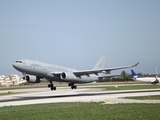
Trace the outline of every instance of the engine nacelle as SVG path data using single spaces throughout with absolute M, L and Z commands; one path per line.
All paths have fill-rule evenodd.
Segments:
M 60 76 L 61 79 L 64 80 L 74 81 L 78 79 L 77 78 L 73 73 L 67 72 L 63 72 Z
M 40 83 L 40 78 L 36 76 L 31 75 L 27 75 L 24 77 L 22 78 L 25 79 L 27 82 L 32 83 Z

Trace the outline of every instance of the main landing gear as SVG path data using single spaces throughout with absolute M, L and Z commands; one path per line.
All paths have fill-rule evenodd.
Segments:
M 156 84 L 156 82 L 152 82 L 151 84 Z
M 49 85 L 48 83 L 48 87 L 53 91 L 54 90 L 56 90 L 56 88 L 51 81 Z
M 68 83 L 68 86 L 71 86 L 71 89 L 77 89 L 77 87 L 78 86 L 74 85 L 74 83 Z

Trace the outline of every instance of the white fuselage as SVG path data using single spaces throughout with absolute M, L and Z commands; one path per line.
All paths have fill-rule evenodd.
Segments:
M 75 80 L 65 79 L 67 80 L 61 79 L 61 77 L 59 75 L 64 72 L 68 73 L 66 74 L 71 74 L 73 77 L 73 71 L 79 71 L 77 70 L 64 67 L 51 64 L 41 62 L 37 61 L 29 60 L 20 60 L 22 61 L 19 61 L 23 63 L 18 63 L 18 62 L 13 65 L 17 70 L 25 74 L 27 74 L 37 76 L 43 78 L 45 78 L 51 81 L 67 82 L 82 83 L 94 82 L 94 81 L 98 80 L 98 75 L 92 74 L 91 74 L 87 76 L 88 75 L 83 75 L 79 77 L 74 76 L 76 77 Z
M 154 77 L 147 77 L 143 78 L 134 78 L 134 80 L 145 82 L 150 82 L 151 83 L 155 81 L 156 81 L 156 78 Z M 158 81 L 159 79 L 160 81 L 160 78 L 157 78 Z

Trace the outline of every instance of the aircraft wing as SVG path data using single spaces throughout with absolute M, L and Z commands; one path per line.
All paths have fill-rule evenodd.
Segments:
M 81 75 L 85 75 L 89 76 L 89 74 L 93 74 L 98 75 L 98 73 L 103 73 L 110 74 L 111 71 L 114 70 L 122 69 L 134 67 L 138 65 L 139 63 L 140 62 L 137 63 L 133 65 L 123 66 L 119 67 L 107 68 L 99 69 L 85 70 L 77 71 L 73 71 L 73 74 L 78 77 L 83 76 Z

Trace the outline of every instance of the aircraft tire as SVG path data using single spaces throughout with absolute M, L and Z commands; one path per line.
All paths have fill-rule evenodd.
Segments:
M 56 90 L 56 87 L 53 87 L 53 90 Z
M 49 89 L 51 86 L 51 84 L 48 84 Z
M 74 86 L 71 86 L 71 89 L 74 89 Z
M 73 84 L 69 83 L 68 82 L 68 86 L 71 86 Z
M 75 84 L 74 89 L 77 89 L 77 86 Z
M 77 86 L 75 85 L 70 87 L 72 88 L 70 89 L 77 89 Z
M 55 88 L 57 87 L 52 86 L 54 87 L 51 87 L 51 89 L 52 91 L 57 89 Z

